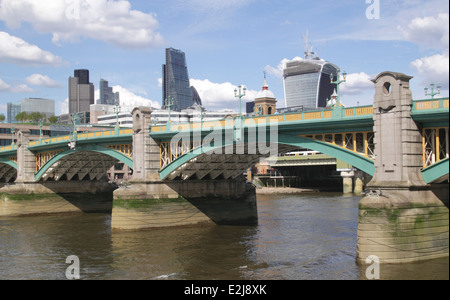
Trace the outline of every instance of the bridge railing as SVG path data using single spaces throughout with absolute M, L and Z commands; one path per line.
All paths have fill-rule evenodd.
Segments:
M 249 126 L 263 124 L 269 124 L 277 121 L 279 125 L 285 123 L 306 121 L 304 122 L 331 119 L 337 119 L 363 117 L 373 115 L 373 106 L 368 105 L 366 106 L 351 107 L 347 108 L 341 107 L 331 109 L 288 113 L 275 115 L 257 116 L 244 118 L 244 125 Z M 198 130 L 203 129 L 207 130 L 211 128 L 217 129 L 218 128 L 233 127 L 235 123 L 234 119 L 230 119 L 210 121 L 173 124 L 157 125 L 151 127 L 151 133 L 159 133 L 171 131 L 175 131 Z
M 413 112 L 418 111 L 430 110 L 443 109 L 448 109 L 449 107 L 449 98 L 441 98 L 439 99 L 433 99 L 419 100 L 413 101 L 413 106 L 412 110 Z
M 18 148 L 17 147 L 16 145 L 9 145 L 11 146 L 6 146 L 0 147 L 0 152 L 9 151 L 14 151 Z
M 75 136 L 77 141 L 90 140 L 101 138 L 109 138 L 117 136 L 128 136 L 133 134 L 133 129 L 119 129 L 121 130 L 98 131 L 95 132 L 79 133 Z M 28 142 L 28 146 L 34 147 L 32 146 L 46 145 L 71 141 L 73 139 L 73 135 L 68 135 L 66 136 L 60 136 L 58 137 L 39 140 Z

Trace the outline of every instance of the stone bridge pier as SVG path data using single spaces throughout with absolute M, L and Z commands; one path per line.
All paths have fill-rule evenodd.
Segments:
M 148 108 L 136 108 L 133 112 L 133 175 L 128 187 L 122 187 L 114 191 L 111 228 L 118 230 L 134 230 L 159 227 L 186 226 L 207 223 L 223 225 L 256 225 L 258 220 L 257 214 L 256 195 L 254 187 L 247 184 L 243 176 L 233 180 L 212 180 L 162 181 L 159 176 L 160 164 L 160 147 L 156 141 L 150 137 L 151 115 L 152 111 Z
M 449 230 L 448 185 L 445 192 L 437 193 L 433 192 L 431 186 L 425 183 L 420 172 L 422 165 L 422 142 L 421 129 L 411 117 L 412 97 L 409 85 L 410 77 L 399 73 L 383 72 L 374 80 L 376 92 L 374 106 L 375 156 L 375 174 L 368 186 L 366 196 L 359 202 L 359 218 L 357 238 L 357 262 L 363 264 L 368 256 L 375 255 L 379 257 L 381 263 L 405 263 L 448 256 Z
M 36 157 L 34 153 L 28 149 L 28 143 L 30 139 L 30 132 L 24 130 L 17 132 L 17 173 L 15 183 L 9 183 L 0 188 L 0 216 L 20 216 L 63 213 L 98 212 L 111 212 L 111 194 L 115 187 L 106 181 L 49 181 L 45 182 L 41 181 L 36 181 L 35 175 L 36 171 Z

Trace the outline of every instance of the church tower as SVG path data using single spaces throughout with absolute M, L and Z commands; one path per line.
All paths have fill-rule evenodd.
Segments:
M 254 107 L 254 111 L 255 115 L 270 115 L 275 114 L 276 110 L 276 99 L 273 93 L 269 90 L 269 86 L 268 86 L 266 77 L 266 73 L 264 73 L 264 83 L 262 89 L 257 95 L 254 102 L 255 103 Z

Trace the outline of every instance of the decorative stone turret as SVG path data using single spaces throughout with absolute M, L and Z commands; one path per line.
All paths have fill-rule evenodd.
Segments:
M 383 72 L 373 80 L 376 89 L 374 105 L 375 155 L 375 174 L 366 191 L 366 196 L 359 202 L 359 217 L 357 239 L 357 262 L 364 264 L 367 257 L 374 255 L 379 258 L 381 263 L 405 263 L 442 257 L 448 257 L 449 235 L 449 211 L 447 206 L 431 191 L 430 186 L 425 183 L 420 172 L 422 167 L 422 151 L 421 144 L 422 138 L 418 126 L 411 117 L 412 103 L 412 95 L 408 85 L 411 77 L 401 73 Z

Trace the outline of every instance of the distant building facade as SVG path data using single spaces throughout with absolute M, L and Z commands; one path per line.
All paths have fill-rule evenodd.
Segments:
M 55 101 L 50 99 L 36 98 L 26 98 L 21 101 L 21 112 L 31 113 L 35 112 L 44 113 L 46 116 L 48 118 L 55 115 Z
M 50 99 L 36 98 L 25 98 L 19 103 L 7 103 L 7 123 L 17 123 L 16 117 L 19 113 L 24 112 L 30 114 L 34 112 L 42 113 L 48 118 L 55 115 L 55 101 Z
M 332 95 L 336 85 L 332 84 L 330 79 L 330 75 L 336 76 L 338 73 L 338 67 L 326 61 L 318 59 L 305 59 L 303 60 L 296 60 L 288 62 L 283 72 L 284 80 L 284 85 L 286 104 L 286 108 L 295 107 L 303 107 L 306 109 L 311 109 L 323 107 L 327 106 L 327 100 L 331 99 L 331 95 Z
M 19 104 L 11 103 L 7 103 L 7 123 L 17 123 L 17 121 L 15 117 L 20 113 L 21 113 L 21 105 Z
M 164 109 L 169 107 L 168 105 L 173 104 L 171 110 L 176 111 L 180 111 L 193 105 L 194 103 L 201 104 L 201 100 L 196 90 L 191 88 L 186 61 L 185 53 L 179 50 L 171 48 L 166 48 L 166 62 L 162 67 L 163 78 L 162 79 L 162 106 Z
M 112 87 L 109 87 L 109 82 L 103 79 L 100 79 L 100 88 L 99 86 L 100 94 L 100 100 L 98 104 L 109 105 L 119 105 L 120 101 L 120 96 L 119 92 L 114 93 Z
M 86 123 L 89 123 L 89 119 L 90 105 L 95 104 L 94 93 L 94 85 L 89 82 L 89 70 L 74 70 L 74 77 L 69 77 L 69 115 L 76 113 L 80 113 L 86 117 Z

